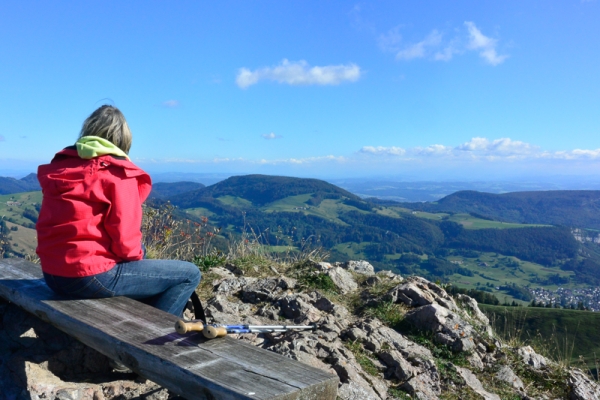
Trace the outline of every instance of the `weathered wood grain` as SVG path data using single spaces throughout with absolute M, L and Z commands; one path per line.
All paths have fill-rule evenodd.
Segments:
M 120 297 L 105 299 L 86 300 L 64 299 L 57 296 L 46 286 L 39 266 L 20 259 L 1 259 L 0 264 L 0 295 L 107 356 L 120 361 L 139 374 L 188 399 L 336 399 L 338 377 L 326 372 L 228 337 L 208 341 L 200 334 L 179 335 L 174 328 L 176 317 L 131 299 Z

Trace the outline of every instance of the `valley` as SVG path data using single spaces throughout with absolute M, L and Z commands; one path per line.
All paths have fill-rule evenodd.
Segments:
M 297 251 L 301 248 L 318 248 L 328 253 L 330 262 L 366 259 L 378 269 L 387 269 L 403 275 L 418 275 L 460 288 L 478 290 L 493 295 L 502 304 L 526 305 L 567 291 L 600 288 L 600 249 L 594 240 L 585 240 L 596 233 L 591 227 L 579 223 L 596 210 L 585 207 L 572 211 L 573 226 L 556 226 L 553 222 L 556 205 L 566 203 L 570 194 L 576 199 L 598 196 L 596 191 L 554 192 L 530 192 L 540 208 L 540 216 L 526 220 L 509 208 L 517 197 L 520 205 L 532 203 L 527 196 L 510 194 L 509 201 L 503 202 L 487 193 L 453 194 L 434 203 L 398 203 L 390 200 L 364 199 L 327 182 L 311 179 L 250 175 L 230 178 L 207 187 L 199 183 L 189 182 L 158 183 L 148 203 L 153 207 L 160 207 L 169 202 L 177 207 L 179 218 L 197 221 L 207 218 L 210 226 L 222 228 L 218 235 L 224 240 L 213 242 L 218 246 L 246 231 L 252 233 L 267 250 L 275 252 Z M 0 196 L 0 211 L 4 216 L 11 253 L 22 256 L 34 253 L 35 245 L 34 223 L 41 198 L 41 192 L 23 192 Z M 477 213 L 468 208 L 464 198 L 476 199 Z M 574 304 L 566 300 L 559 302 L 564 306 L 576 306 L 579 300 L 573 297 Z M 590 300 L 586 306 L 595 310 L 600 308 Z M 526 209 L 530 216 L 536 206 L 531 205 Z M 554 196 L 554 200 L 545 199 L 544 194 Z M 595 201 L 588 201 L 591 207 L 595 207 Z M 550 203 L 554 208 L 543 208 Z

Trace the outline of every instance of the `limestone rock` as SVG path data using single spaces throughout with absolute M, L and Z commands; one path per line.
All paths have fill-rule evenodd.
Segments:
M 289 289 L 293 289 L 296 284 L 296 280 L 289 278 L 265 278 L 252 281 L 242 287 L 242 299 L 244 302 L 257 303 L 269 300 L 271 301 L 277 298 L 280 294 L 284 293 Z
M 522 381 L 513 371 L 508 365 L 503 365 L 495 375 L 496 378 L 507 383 L 514 388 L 520 391 L 524 391 L 524 385 Z
M 325 272 L 332 280 L 341 293 L 345 294 L 357 289 L 358 285 L 350 273 L 346 270 L 340 267 L 332 267 Z
M 486 391 L 481 383 L 477 377 L 468 369 L 454 366 L 458 373 L 463 379 L 467 385 L 486 400 L 501 400 L 501 398 L 497 395 Z
M 373 266 L 369 262 L 362 260 L 357 261 L 349 261 L 342 264 L 341 267 L 347 270 L 356 272 L 357 273 L 369 276 L 375 275 L 375 271 Z
M 452 311 L 456 311 L 458 309 L 453 299 L 441 288 L 437 285 L 428 281 L 423 278 L 413 276 L 408 278 L 405 282 L 391 289 L 386 296 L 386 300 L 396 303 L 403 303 L 411 307 L 417 307 L 436 303 Z
M 567 379 L 567 383 L 569 387 L 569 400 L 600 400 L 600 385 L 585 374 L 582 371 L 573 369 L 569 371 L 569 374 Z
M 368 390 L 368 389 L 354 382 L 350 381 L 341 385 L 338 390 L 338 398 L 342 400 L 378 400 L 381 398 L 375 395 L 372 390 Z
M 549 362 L 546 358 L 536 353 L 531 346 L 525 346 L 518 349 L 517 352 L 521 357 L 524 363 L 528 364 L 535 369 L 539 369 L 544 368 L 548 366 Z
M 450 347 L 454 351 L 469 351 L 475 348 L 475 341 L 473 337 L 474 332 L 472 326 L 464 321 L 455 313 L 435 303 L 420 307 L 408 312 L 405 317 L 409 321 L 413 323 L 417 328 L 433 332 L 435 333 L 435 340 Z

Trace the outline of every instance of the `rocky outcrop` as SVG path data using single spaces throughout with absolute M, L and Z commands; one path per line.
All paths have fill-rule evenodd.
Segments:
M 559 367 L 527 346 L 513 349 L 503 345 L 493 334 L 487 318 L 479 309 L 475 300 L 463 295 L 452 297 L 439 285 L 418 277 L 403 278 L 389 271 L 376 272 L 367 261 L 341 263 L 315 263 L 285 276 L 278 272 L 283 269 L 272 265 L 261 275 L 229 264 L 226 268 L 215 268 L 205 275 L 204 292 L 211 291 L 209 300 L 204 296 L 206 312 L 210 323 L 285 324 L 317 324 L 315 331 L 237 335 L 238 339 L 338 375 L 340 382 L 338 393 L 339 399 L 371 399 L 378 400 L 398 398 L 437 399 L 441 397 L 494 399 L 507 398 L 533 399 L 538 398 L 600 399 L 600 386 L 580 370 L 559 371 Z M 8 303 L 0 303 L 0 386 L 6 399 L 126 399 L 130 398 L 167 399 L 175 395 L 140 377 L 112 372 L 108 359 Z M 305 278 L 328 276 L 335 287 L 318 288 L 318 281 Z M 548 385 L 549 380 L 561 384 Z

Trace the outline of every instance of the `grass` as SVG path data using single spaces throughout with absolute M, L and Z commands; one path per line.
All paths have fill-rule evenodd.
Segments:
M 581 367 L 583 362 L 584 370 L 588 369 L 597 375 L 598 354 L 600 356 L 600 343 L 597 338 L 600 331 L 600 313 L 562 309 L 551 309 L 532 307 L 522 308 L 493 306 L 480 304 L 480 308 L 489 317 L 495 331 L 511 345 L 531 345 L 536 351 L 561 365 L 565 367 L 574 366 Z
M 379 371 L 373 362 L 371 353 L 365 350 L 362 345 L 357 341 L 344 342 L 344 346 L 350 350 L 353 354 L 355 356 L 356 360 L 363 370 L 363 371 L 372 376 L 378 376 L 380 371 Z
M 21 253 L 28 254 L 34 254 L 37 246 L 37 233 L 35 229 L 29 228 L 24 227 L 7 221 L 6 224 L 9 229 L 10 231 L 9 236 L 12 238 L 9 242 L 12 248 L 17 251 Z M 12 227 L 16 227 L 17 231 L 10 230 Z
M 23 216 L 23 211 L 27 208 L 33 209 L 36 204 L 40 204 L 42 199 L 42 191 L 35 191 L 33 192 L 27 192 L 4 195 L 0 195 L 0 218 L 10 219 L 15 223 L 21 225 L 34 223 Z M 21 205 L 12 205 L 10 206 L 6 203 L 10 201 L 21 203 Z

